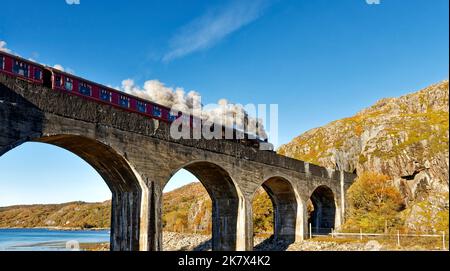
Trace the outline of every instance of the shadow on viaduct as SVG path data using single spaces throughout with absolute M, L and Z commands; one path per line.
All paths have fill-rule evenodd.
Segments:
M 331 170 L 229 141 L 221 140 L 174 140 L 169 137 L 169 128 L 167 124 L 105 105 L 0 75 L 0 156 L 23 143 L 31 141 L 51 144 L 65 149 L 79 156 L 92 166 L 102 177 L 112 192 L 111 250 L 144 250 L 157 251 L 162 249 L 162 192 L 165 185 L 176 172 L 183 168 L 197 176 L 208 192 L 213 202 L 212 219 L 213 223 L 212 244 L 213 250 L 253 250 L 253 232 L 252 199 L 257 189 L 262 186 L 268 193 L 273 203 L 275 216 L 274 223 L 275 238 L 297 241 L 308 236 L 308 223 L 307 202 L 310 198 L 314 205 L 314 212 L 309 222 L 316 228 L 337 228 L 343 221 L 345 210 L 345 192 L 354 180 L 354 174 Z

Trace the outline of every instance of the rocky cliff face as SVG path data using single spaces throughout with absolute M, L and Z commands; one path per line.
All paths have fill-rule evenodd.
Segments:
M 397 98 L 387 98 L 364 110 L 351 117 L 335 121 L 325 126 L 308 131 L 280 148 L 278 152 L 283 155 L 331 168 L 335 168 L 358 173 L 366 171 L 378 172 L 392 177 L 404 195 L 407 203 L 427 199 L 433 191 L 440 193 L 448 193 L 449 189 L 449 108 L 449 81 L 444 81 L 414 93 Z

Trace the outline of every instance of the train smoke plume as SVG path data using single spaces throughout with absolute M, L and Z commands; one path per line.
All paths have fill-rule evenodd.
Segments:
M 154 102 L 176 110 L 179 110 L 183 112 L 191 112 L 193 108 L 202 108 L 201 113 L 201 118 L 204 120 L 216 123 L 235 123 L 236 126 L 241 127 L 248 124 L 248 127 L 255 127 L 257 132 L 260 137 L 264 138 L 268 137 L 261 121 L 249 116 L 244 106 L 229 103 L 226 99 L 220 99 L 216 105 L 208 105 L 204 107 L 201 104 L 201 96 L 199 92 L 193 90 L 186 92 L 183 88 L 177 87 L 176 88 L 168 87 L 163 83 L 158 80 L 149 80 L 145 82 L 143 87 L 138 87 L 132 79 L 127 79 L 122 81 L 122 85 L 120 89 L 125 92 Z M 236 116 L 245 116 L 243 119 Z
M 5 41 L 1 40 L 0 41 L 0 51 L 2 51 L 8 53 L 12 53 L 12 51 L 11 50 L 7 48 L 7 43 Z

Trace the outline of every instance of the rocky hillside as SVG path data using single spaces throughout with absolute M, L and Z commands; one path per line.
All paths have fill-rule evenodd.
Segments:
M 211 218 L 211 202 L 205 188 L 199 183 L 191 183 L 170 192 L 164 194 L 163 201 L 163 226 L 166 231 L 181 232 L 192 233 L 196 232 L 201 233 L 208 233 L 212 230 Z
M 412 94 L 397 98 L 390 98 L 382 99 L 374 105 L 359 112 L 355 116 L 335 121 L 327 125 L 309 131 L 296 138 L 290 143 L 280 147 L 277 153 L 330 168 L 335 168 L 357 173 L 366 171 L 379 172 L 397 179 L 408 181 L 412 193 L 418 185 L 424 185 L 435 190 L 448 192 L 449 162 L 449 81 L 444 81 Z M 411 197 L 420 196 L 413 193 Z
M 186 185 L 170 192 L 164 194 L 163 201 L 163 225 L 165 231 L 174 232 L 211 234 L 212 224 L 211 219 L 212 213 L 212 203 L 210 198 L 202 184 L 197 182 Z M 272 204 L 269 197 L 262 188 L 256 194 L 253 202 L 254 210 L 254 214 L 255 233 L 261 234 L 273 231 L 273 211 Z
M 447 80 L 414 93 L 397 98 L 388 98 L 378 101 L 375 105 L 363 110 L 351 117 L 332 122 L 322 127 L 313 129 L 299 136 L 289 143 L 280 147 L 277 153 L 326 167 L 349 171 L 359 174 L 363 172 L 372 172 L 381 173 L 391 177 L 403 195 L 408 208 L 406 221 L 412 224 L 424 224 L 419 217 L 418 213 L 438 213 L 443 210 L 448 211 L 449 173 L 449 84 Z

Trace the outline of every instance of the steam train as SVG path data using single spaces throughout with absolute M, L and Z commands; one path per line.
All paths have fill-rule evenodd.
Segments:
M 200 120 L 194 116 L 180 113 L 174 114 L 169 108 L 135 96 L 127 94 L 109 87 L 81 78 L 54 68 L 42 65 L 2 51 L 0 51 L 0 72 L 9 76 L 35 84 L 44 86 L 52 89 L 56 91 L 60 91 L 71 95 L 75 95 L 99 103 L 107 104 L 122 110 L 140 114 L 150 118 L 159 120 L 164 122 L 171 123 L 180 117 L 189 118 L 190 127 L 194 127 Z M 248 134 L 244 134 L 244 139 L 237 140 L 241 143 L 255 147 L 260 147 L 260 143 L 267 143 L 267 139 L 263 139 L 256 137 L 256 139 L 249 138 Z

